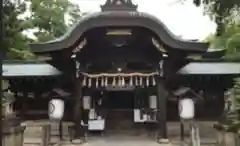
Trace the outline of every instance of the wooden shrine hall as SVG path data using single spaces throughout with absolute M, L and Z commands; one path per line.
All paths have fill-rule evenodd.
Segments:
M 220 116 L 223 109 L 224 101 L 223 96 L 225 91 L 232 87 L 233 83 L 233 78 L 239 75 L 240 71 L 240 62 L 229 62 L 221 59 L 226 50 L 209 51 L 209 43 L 182 40 L 169 31 L 165 25 L 155 17 L 146 13 L 139 12 L 136 5 L 129 0 L 107 0 L 105 4 L 101 6 L 102 11 L 82 17 L 81 20 L 62 37 L 48 42 L 37 44 L 30 44 L 31 51 L 37 56 L 37 60 L 27 61 L 5 61 L 3 65 L 3 78 L 9 82 L 9 90 L 15 95 L 16 101 L 19 105 L 24 105 L 28 99 L 36 101 L 38 105 L 48 108 L 48 102 L 58 105 L 58 107 L 49 106 L 51 112 L 50 117 L 54 119 L 64 119 L 68 116 L 75 124 L 75 138 L 83 136 L 84 130 L 83 125 L 87 125 L 89 131 L 94 130 L 104 130 L 108 125 L 108 115 L 112 109 L 124 109 L 131 112 L 130 117 L 119 116 L 119 120 L 126 118 L 132 119 L 132 123 L 155 123 L 159 139 L 167 139 L 167 125 L 168 113 L 177 107 L 178 100 L 183 97 L 196 98 L 201 97 L 203 104 L 200 104 L 199 108 L 209 105 L 214 108 L 215 115 Z M 182 90 L 186 88 L 194 94 L 186 94 Z M 54 115 L 54 108 L 61 112 Z M 61 99 L 65 104 L 56 100 L 52 101 L 52 99 Z M 32 104 L 26 103 L 28 107 Z M 172 106 L 169 102 L 175 103 Z

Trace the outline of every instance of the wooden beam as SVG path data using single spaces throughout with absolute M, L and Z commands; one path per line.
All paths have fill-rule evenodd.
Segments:
M 81 124 L 82 120 L 82 91 L 83 90 L 82 83 L 82 78 L 80 77 L 76 77 L 74 81 L 74 86 L 75 84 L 74 91 L 74 101 L 73 99 L 74 105 L 73 118 L 75 125 L 75 127 L 74 138 L 77 139 L 82 137 L 84 133 L 83 132 L 83 128 Z
M 158 101 L 157 107 L 158 105 L 157 119 L 159 123 L 158 131 L 159 131 L 158 135 L 158 139 L 166 139 L 168 138 L 167 133 L 167 95 L 168 97 L 167 89 L 165 87 L 164 80 L 163 78 L 158 76 L 157 78 L 156 76 L 157 93 L 157 103 Z

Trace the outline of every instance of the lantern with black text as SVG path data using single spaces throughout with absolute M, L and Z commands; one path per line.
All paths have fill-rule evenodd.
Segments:
M 64 112 L 64 101 L 60 99 L 53 99 L 49 101 L 48 114 L 50 120 L 61 120 L 63 118 Z

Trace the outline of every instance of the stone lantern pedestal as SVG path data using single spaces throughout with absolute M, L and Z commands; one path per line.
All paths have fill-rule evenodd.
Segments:
M 3 104 L 2 108 L 3 112 L 2 123 L 2 132 L 3 136 L 2 143 L 3 146 L 23 146 L 23 140 L 25 128 L 25 126 L 22 126 L 21 123 L 21 119 L 17 117 L 13 111 L 13 100 L 9 101 L 7 101 Z

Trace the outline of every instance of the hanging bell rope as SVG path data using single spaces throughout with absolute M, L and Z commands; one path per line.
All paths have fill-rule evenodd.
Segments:
M 155 86 L 156 84 L 156 82 L 154 76 L 152 76 L 152 85 Z
M 98 78 L 96 78 L 96 87 L 100 86 L 99 85 Z
M 122 79 L 122 86 L 125 86 L 125 80 L 123 76 Z
M 146 80 L 146 85 L 148 88 L 149 84 L 149 77 L 147 77 Z
M 104 84 L 104 77 L 102 77 L 101 80 L 101 85 L 103 88 Z
M 108 85 L 108 79 L 109 78 L 105 77 L 105 87 L 109 86 Z
M 131 75 L 130 80 L 130 84 L 129 82 L 130 86 L 133 86 L 133 77 Z
M 92 78 L 88 78 L 88 87 L 91 87 L 92 82 L 91 79 Z
M 86 83 L 87 77 L 85 76 L 84 75 L 83 84 L 81 85 L 86 86 Z
M 143 84 L 143 77 L 140 76 L 140 78 L 139 83 L 141 87 Z
M 119 76 L 118 79 L 118 86 L 121 86 L 121 76 Z
M 138 86 L 138 79 L 136 75 L 135 80 L 135 85 Z
M 113 79 L 112 86 L 116 86 L 116 77 L 113 77 Z
M 75 78 L 79 78 L 79 73 L 77 71 L 75 76 L 77 77 Z

